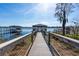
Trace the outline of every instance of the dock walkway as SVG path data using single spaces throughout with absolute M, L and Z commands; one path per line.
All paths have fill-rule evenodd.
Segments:
M 46 43 L 43 37 L 41 32 L 38 32 L 36 36 L 36 38 L 30 51 L 28 55 L 29 56 L 52 56 L 51 52 L 50 52 L 49 48 Z

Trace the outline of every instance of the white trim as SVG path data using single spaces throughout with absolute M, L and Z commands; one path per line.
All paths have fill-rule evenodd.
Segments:
M 57 34 L 53 33 L 52 34 L 60 37 L 71 41 L 75 42 L 79 44 L 79 40 L 74 39 L 67 37 Z
M 3 43 L 1 44 L 0 45 L 0 49 L 8 45 L 9 45 L 14 42 L 21 39 L 22 38 L 30 34 L 29 32 L 28 34 L 26 34 L 24 35 L 11 40 Z

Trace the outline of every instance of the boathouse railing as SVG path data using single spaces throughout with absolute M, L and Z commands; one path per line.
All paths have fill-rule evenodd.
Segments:
M 79 40 L 74 39 L 67 37 L 54 33 L 51 33 L 54 38 L 59 39 L 59 40 L 69 44 L 75 48 L 79 49 Z
M 8 51 L 14 48 L 16 44 L 18 44 L 22 42 L 23 41 L 25 40 L 22 38 L 26 37 L 32 33 L 29 33 L 24 35 L 11 40 L 3 43 L 1 44 L 0 45 L 0 56 L 4 56 L 7 52 Z

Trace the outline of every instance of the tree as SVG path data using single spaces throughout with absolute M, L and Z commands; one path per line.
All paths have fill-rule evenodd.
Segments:
M 55 15 L 58 19 L 60 22 L 61 24 L 62 22 L 63 34 L 64 36 L 65 34 L 65 26 L 67 21 L 68 23 L 68 16 L 72 11 L 73 5 L 70 3 L 57 3 L 56 6 Z
M 79 31 L 79 18 L 75 18 L 75 20 L 74 18 L 72 22 L 74 23 L 74 29 L 75 33 L 74 34 L 78 35 Z

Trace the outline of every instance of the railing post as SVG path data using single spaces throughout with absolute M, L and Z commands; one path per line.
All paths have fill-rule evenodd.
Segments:
M 32 44 L 33 42 L 33 32 L 32 30 L 31 39 Z
M 4 53 L 2 49 L 0 49 L 0 56 L 4 56 Z
M 50 32 L 48 32 L 48 45 L 50 45 Z

